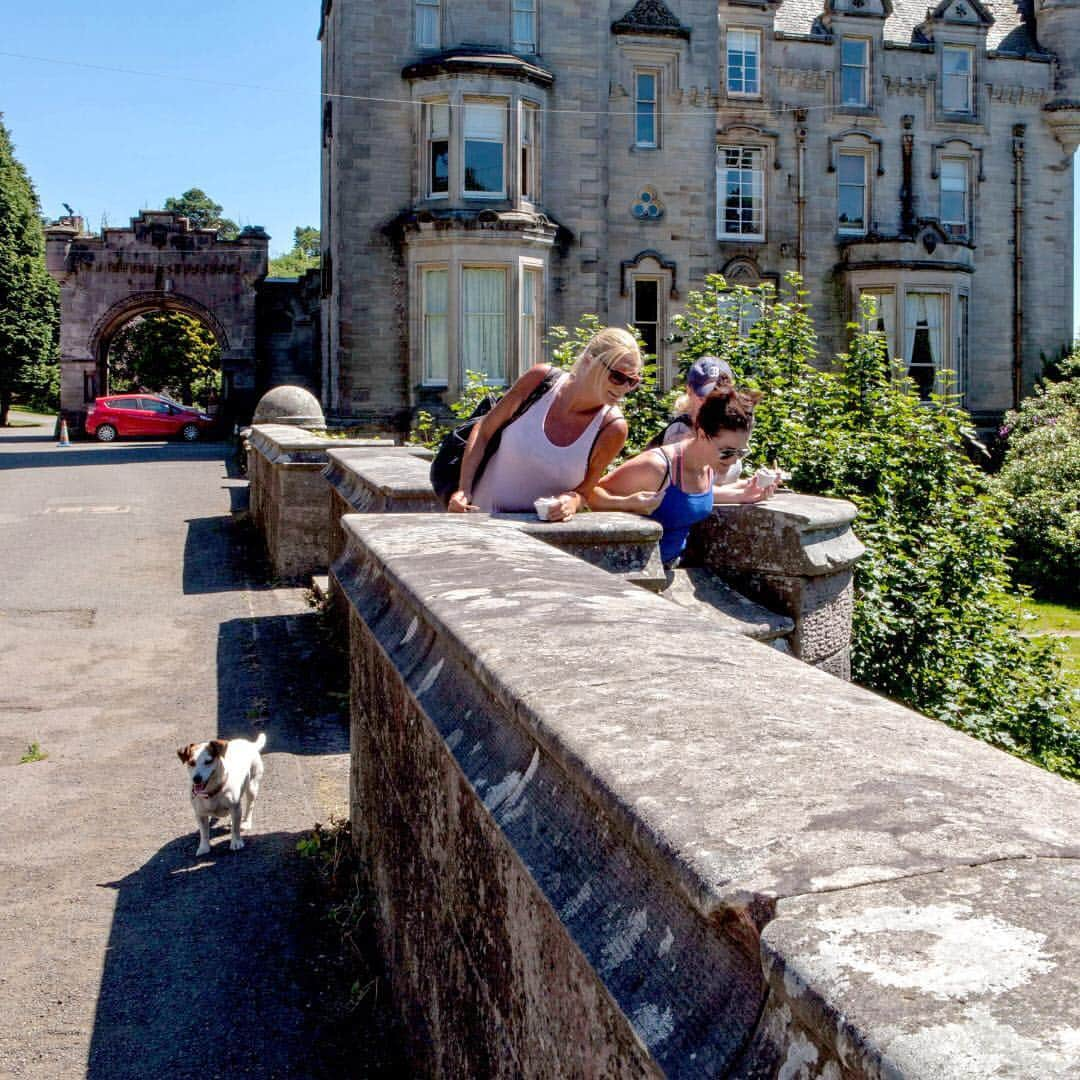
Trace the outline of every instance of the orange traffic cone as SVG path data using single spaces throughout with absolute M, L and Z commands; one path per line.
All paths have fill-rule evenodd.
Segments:
M 60 432 L 59 441 L 57 445 L 61 447 L 68 447 L 71 445 L 69 435 L 67 423 L 65 419 L 61 419 L 60 426 Z

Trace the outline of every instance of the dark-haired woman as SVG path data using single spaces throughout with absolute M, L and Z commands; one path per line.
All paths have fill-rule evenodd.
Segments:
M 684 549 L 691 526 L 709 516 L 714 504 L 714 475 L 746 455 L 759 393 L 723 386 L 709 394 L 694 417 L 692 434 L 678 441 L 640 453 L 604 477 L 594 489 L 588 503 L 595 510 L 627 511 L 646 515 L 662 524 L 661 558 L 666 567 L 674 564 Z M 745 484 L 736 498 L 725 500 L 753 504 L 773 495 L 775 483 L 760 487 L 755 477 Z

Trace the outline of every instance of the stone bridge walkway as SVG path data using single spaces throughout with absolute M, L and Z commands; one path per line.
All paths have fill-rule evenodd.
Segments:
M 246 484 L 227 475 L 225 446 L 130 443 L 56 448 L 49 426 L 0 429 L 0 904 L 0 1078 L 301 1077 L 372 1075 L 358 1030 L 355 1061 L 346 1068 L 327 1033 L 325 934 L 314 917 L 308 872 L 294 846 L 312 824 L 345 807 L 348 733 L 339 666 L 327 661 L 321 618 L 309 608 L 302 590 L 270 588 L 243 526 L 232 515 L 246 497 Z M 212 856 L 195 859 L 196 833 L 176 747 L 218 734 L 250 735 L 267 733 L 266 774 L 253 837 L 243 851 L 230 853 L 224 830 L 216 829 Z M 31 742 L 48 758 L 19 764 Z

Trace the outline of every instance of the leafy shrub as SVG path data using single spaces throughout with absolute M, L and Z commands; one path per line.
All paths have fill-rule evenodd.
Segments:
M 1080 347 L 1069 357 L 1048 368 L 1047 375 L 1058 380 L 1045 382 L 1013 412 L 1008 413 L 999 432 L 1005 446 L 1004 463 L 993 484 L 1009 505 L 1011 516 L 1006 532 L 1012 544 L 1016 578 L 1050 600 L 1080 602 Z
M 1008 572 L 1005 503 L 961 449 L 969 418 L 946 393 L 921 402 L 913 384 L 888 362 L 883 335 L 852 325 L 852 347 L 828 371 L 815 367 L 816 343 L 805 295 L 796 276 L 789 279 L 790 293 L 779 299 L 770 287 L 727 290 L 723 279 L 714 275 L 675 320 L 685 363 L 707 352 L 729 360 L 739 383 L 763 390 L 752 445 L 758 464 L 776 459 L 790 474 L 796 491 L 849 499 L 859 508 L 856 531 L 868 550 L 855 571 L 856 599 L 853 632 L 853 674 L 858 682 L 977 736 L 1063 773 L 1080 777 L 1080 731 L 1070 722 L 1068 693 L 1053 646 L 1029 641 L 1021 635 Z M 740 337 L 736 312 L 756 308 L 757 322 Z

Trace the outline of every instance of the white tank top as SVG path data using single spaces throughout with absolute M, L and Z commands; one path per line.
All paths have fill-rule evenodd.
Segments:
M 500 447 L 489 463 L 472 493 L 472 503 L 486 512 L 532 512 L 535 499 L 544 496 L 555 496 L 575 489 L 585 479 L 590 453 L 597 433 L 611 407 L 601 408 L 579 437 L 568 446 L 555 446 L 548 438 L 544 430 L 546 419 L 559 387 L 563 386 L 568 376 L 564 374 L 552 388 L 523 415 L 503 429 Z

